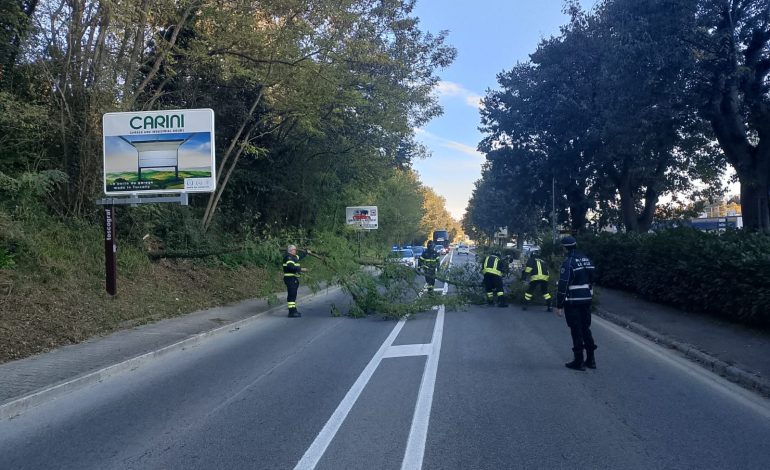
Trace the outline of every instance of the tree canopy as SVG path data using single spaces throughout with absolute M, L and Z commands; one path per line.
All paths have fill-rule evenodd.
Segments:
M 720 178 L 727 162 L 735 168 L 740 183 L 745 227 L 770 232 L 766 219 L 770 213 L 767 204 L 770 153 L 765 152 L 770 94 L 770 4 L 765 0 L 603 0 L 590 11 L 583 11 L 576 1 L 565 6 L 571 18 L 559 35 L 543 40 L 527 60 L 498 75 L 499 89 L 488 91 L 481 114 L 482 129 L 487 135 L 478 146 L 488 159 L 468 208 L 466 231 L 472 226 L 485 233 L 495 226 L 508 226 L 514 233 L 544 230 L 554 204 L 560 221 L 573 232 L 612 225 L 643 233 L 652 227 L 663 196 L 695 200 L 723 194 Z

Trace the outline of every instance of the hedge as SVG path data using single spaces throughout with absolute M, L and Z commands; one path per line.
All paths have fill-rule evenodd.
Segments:
M 753 326 L 770 327 L 770 236 L 733 230 L 720 234 L 702 232 L 689 228 L 679 228 L 646 234 L 603 234 L 596 236 L 580 236 L 578 245 L 596 264 L 597 283 L 604 286 L 635 292 L 650 300 L 668 304 L 693 312 L 704 312 Z

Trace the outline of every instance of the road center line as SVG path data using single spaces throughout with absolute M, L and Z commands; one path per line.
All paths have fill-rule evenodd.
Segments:
M 347 393 L 332 415 L 296 466 L 294 470 L 311 470 L 315 468 L 363 390 L 371 378 L 386 352 L 395 340 L 407 320 L 402 319 L 397 324 L 365 368 L 351 388 Z
M 433 398 L 443 333 L 443 327 L 445 308 L 442 304 L 438 311 L 434 328 L 430 354 L 428 356 L 422 379 L 405 453 L 402 463 L 402 470 L 412 470 L 421 469 L 423 460 Z
M 295 467 L 295 470 L 311 470 L 315 468 L 382 360 L 385 358 L 427 355 L 428 357 L 421 384 L 402 468 L 415 469 L 421 467 L 427 433 L 443 330 L 444 306 L 440 305 L 433 333 L 432 342 L 427 344 L 392 345 L 406 322 L 406 318 L 400 320 L 375 354 Z M 441 294 L 446 295 L 449 285 L 445 282 Z M 452 261 L 452 252 L 449 256 L 449 265 Z M 410 462 L 419 462 L 416 467 Z

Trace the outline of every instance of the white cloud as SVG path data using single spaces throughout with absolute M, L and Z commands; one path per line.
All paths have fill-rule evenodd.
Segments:
M 462 86 L 456 83 L 447 81 L 441 81 L 435 86 L 434 90 L 439 97 L 446 96 L 457 96 L 467 92 Z
M 415 134 L 422 135 L 423 140 L 432 142 L 443 147 L 455 150 L 460 152 L 483 160 L 486 157 L 481 152 L 477 151 L 475 147 L 459 142 L 441 137 L 431 133 L 421 128 L 413 128 Z
M 465 97 L 466 103 L 470 106 L 475 107 L 479 109 L 481 109 L 483 105 L 482 101 L 483 97 L 479 95 L 473 94 L 472 94 Z
M 482 96 L 465 88 L 461 85 L 450 81 L 440 81 L 434 88 L 434 92 L 439 98 L 448 97 L 458 97 L 463 99 L 467 105 L 476 108 L 480 108 Z
M 446 140 L 444 144 L 445 147 L 457 150 L 468 155 L 469 155 L 483 159 L 485 158 L 483 154 L 475 149 L 475 148 L 465 144 L 458 142 L 450 140 Z

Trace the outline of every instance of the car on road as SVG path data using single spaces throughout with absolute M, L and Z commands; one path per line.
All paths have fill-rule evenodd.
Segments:
M 399 263 L 412 268 L 416 267 L 416 262 L 413 250 L 411 249 L 400 249 L 402 250 L 392 251 L 388 258 L 388 261 L 393 262 Z
M 470 254 L 470 250 L 468 246 L 466 245 L 458 245 L 456 252 L 458 256 L 459 255 L 463 254 L 468 255 Z
M 414 258 L 417 260 L 423 254 L 425 250 L 425 248 L 421 246 L 416 246 L 411 248 L 414 254 Z

